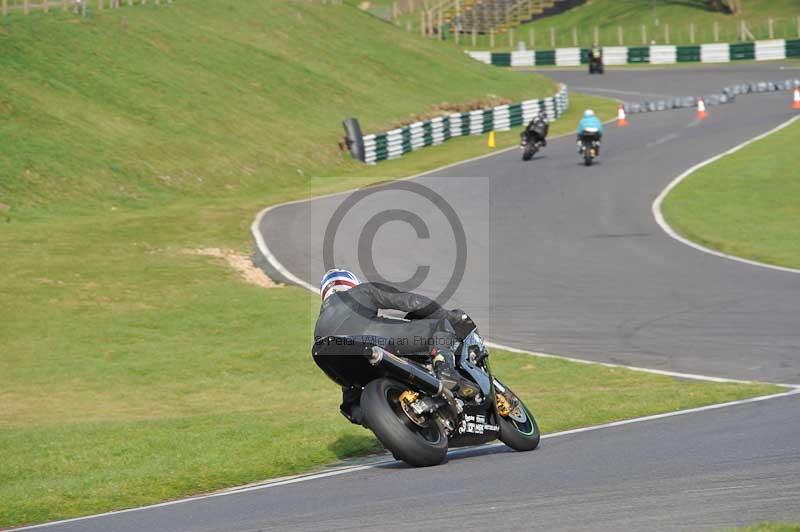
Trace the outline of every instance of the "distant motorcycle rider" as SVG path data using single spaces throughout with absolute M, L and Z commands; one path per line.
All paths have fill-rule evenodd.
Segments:
M 577 141 L 578 151 L 580 154 L 581 145 L 585 135 L 590 133 L 597 137 L 597 151 L 599 154 L 599 144 L 603 134 L 603 125 L 592 109 L 587 109 L 579 123 L 577 133 Z
M 314 334 L 316 350 L 330 342 L 343 339 L 368 346 L 376 345 L 398 355 L 406 355 L 426 353 L 431 354 L 434 371 L 447 389 L 456 390 L 462 381 L 456 369 L 455 354 L 455 343 L 464 338 L 475 327 L 474 323 L 463 311 L 457 310 L 448 311 L 431 299 L 421 295 L 402 291 L 382 283 L 362 283 L 352 272 L 341 269 L 331 269 L 322 277 L 320 288 L 322 303 Z M 343 399 L 340 408 L 343 415 L 356 424 L 361 423 L 361 413 L 358 406 L 361 389 L 343 388 Z M 388 318 L 378 315 L 381 310 L 398 310 L 406 313 L 406 320 Z
M 547 115 L 544 111 L 540 111 L 528 124 L 522 134 L 522 140 L 526 143 L 531 140 L 536 141 L 536 140 L 540 141 L 543 147 L 547 145 L 546 138 L 549 131 L 549 123 Z

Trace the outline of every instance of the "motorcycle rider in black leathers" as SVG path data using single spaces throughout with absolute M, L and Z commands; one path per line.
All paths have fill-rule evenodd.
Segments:
M 323 301 L 315 328 L 315 348 L 333 340 L 345 338 L 350 341 L 362 343 L 366 346 L 376 345 L 399 356 L 424 353 L 432 355 L 434 371 L 447 389 L 456 390 L 461 380 L 456 369 L 454 348 L 457 341 L 464 338 L 475 326 L 471 319 L 462 311 L 456 310 L 448 311 L 432 300 L 422 295 L 402 291 L 382 283 L 361 283 L 353 273 L 346 270 L 334 269 L 327 272 L 323 277 L 320 290 Z M 360 389 L 343 388 L 342 414 L 354 423 L 359 424 L 361 420 L 360 409 L 356 408 L 361 393 Z M 378 316 L 381 310 L 398 310 L 406 313 L 405 320 Z
M 523 142 L 527 143 L 531 139 L 536 140 L 540 140 L 543 147 L 547 145 L 546 139 L 549 129 L 549 122 L 546 114 L 544 111 L 540 111 L 529 123 L 521 135 Z

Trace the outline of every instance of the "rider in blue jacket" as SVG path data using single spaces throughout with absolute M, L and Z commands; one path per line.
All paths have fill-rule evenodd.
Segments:
M 603 134 L 603 125 L 592 109 L 587 109 L 579 123 L 577 132 L 578 136 L 578 147 L 579 153 L 582 138 L 587 129 L 594 129 L 593 134 L 597 135 L 599 141 Z

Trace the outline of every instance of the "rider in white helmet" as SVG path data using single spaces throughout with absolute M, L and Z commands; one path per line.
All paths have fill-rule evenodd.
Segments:
M 584 134 L 590 133 L 597 136 L 598 140 L 598 146 L 603 134 L 603 125 L 592 109 L 587 109 L 584 113 L 582 118 L 579 123 L 577 133 L 578 136 L 577 141 L 579 154 Z

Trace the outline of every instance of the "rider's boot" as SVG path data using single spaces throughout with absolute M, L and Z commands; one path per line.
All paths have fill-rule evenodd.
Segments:
M 434 347 L 431 352 L 431 356 L 433 360 L 433 364 L 434 372 L 439 380 L 442 381 L 444 387 L 452 392 L 457 391 L 462 384 L 463 380 L 456 368 L 454 351 L 449 348 L 438 348 Z

